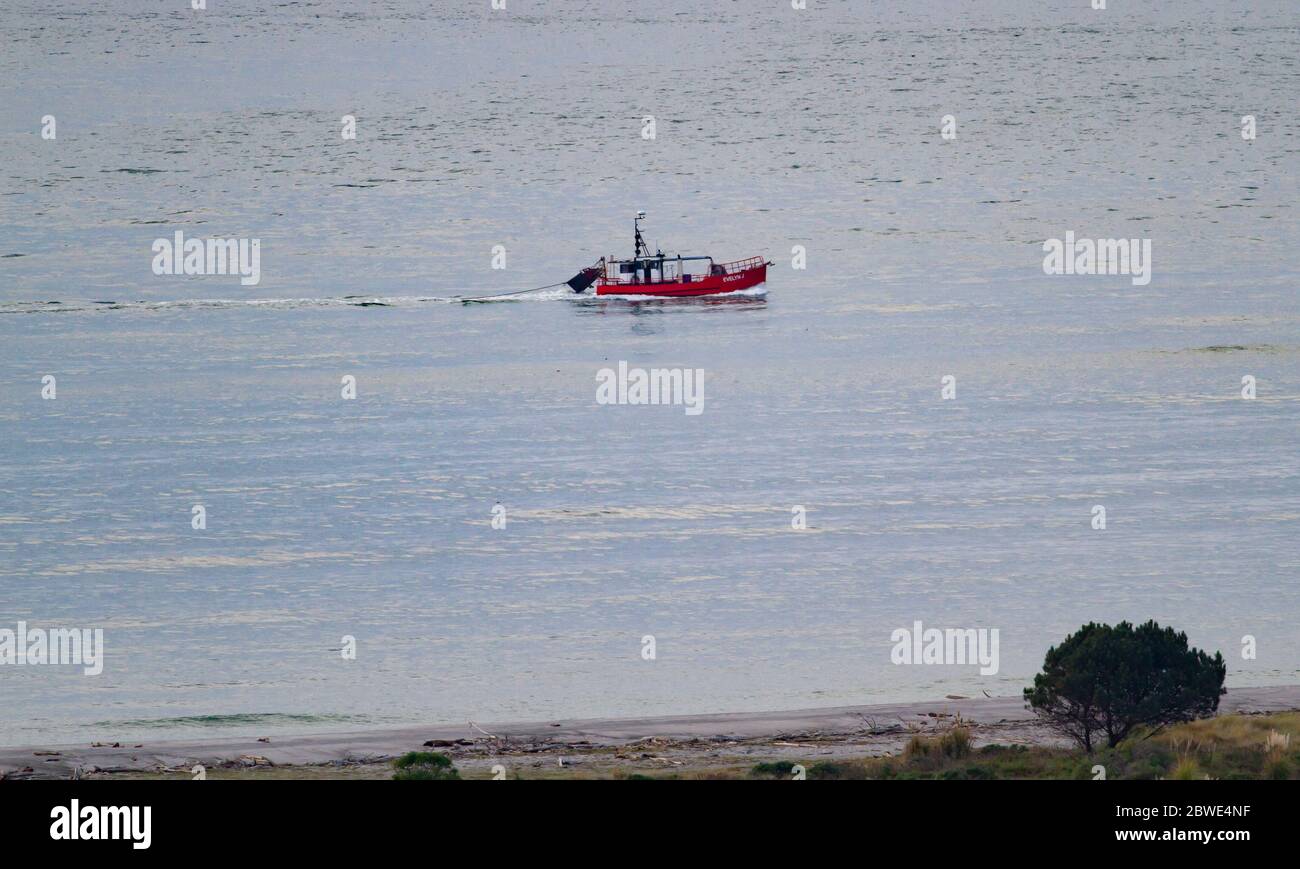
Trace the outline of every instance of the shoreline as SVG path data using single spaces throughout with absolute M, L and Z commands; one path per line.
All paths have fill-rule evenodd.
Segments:
M 994 743 L 1063 748 L 1070 743 L 1041 725 L 1019 697 L 949 698 L 937 701 L 762 712 L 485 724 L 448 724 L 276 737 L 263 741 L 255 735 L 112 745 L 36 745 L 0 747 L 0 778 L 65 778 L 83 776 L 144 774 L 187 777 L 196 763 L 212 770 L 300 773 L 351 769 L 360 777 L 386 777 L 388 760 L 409 751 L 432 750 L 448 754 L 469 777 L 487 777 L 492 767 L 572 769 L 611 763 L 665 769 L 748 763 L 760 760 L 815 757 L 828 760 L 881 756 L 898 752 L 913 733 L 934 733 L 959 720 L 970 728 L 976 745 Z M 1221 699 L 1219 714 L 1300 711 L 1300 685 L 1232 689 Z

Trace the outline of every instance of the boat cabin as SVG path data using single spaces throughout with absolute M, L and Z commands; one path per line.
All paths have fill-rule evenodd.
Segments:
M 722 267 L 715 265 L 712 256 L 684 256 L 668 257 L 661 253 L 654 256 L 637 258 L 629 260 L 605 260 L 604 280 L 605 284 L 627 284 L 632 285 L 674 283 L 690 283 L 711 275 L 723 274 Z

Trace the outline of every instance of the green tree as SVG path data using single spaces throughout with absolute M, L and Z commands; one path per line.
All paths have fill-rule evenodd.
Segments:
M 1033 687 L 1024 689 L 1025 702 L 1050 726 L 1074 739 L 1089 753 L 1103 734 L 1112 748 L 1139 727 L 1159 728 L 1174 723 L 1210 716 L 1217 710 L 1227 669 L 1220 652 L 1211 657 L 1205 652 L 1188 646 L 1186 635 L 1150 621 L 1135 628 L 1127 621 L 1113 626 L 1089 623 L 1047 652 L 1042 672 L 1035 676 Z

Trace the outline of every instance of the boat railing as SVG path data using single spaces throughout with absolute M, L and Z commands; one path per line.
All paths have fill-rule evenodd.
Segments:
M 731 274 L 758 267 L 765 264 L 766 260 L 762 257 L 751 257 L 746 259 L 729 263 L 719 264 L 726 274 Z

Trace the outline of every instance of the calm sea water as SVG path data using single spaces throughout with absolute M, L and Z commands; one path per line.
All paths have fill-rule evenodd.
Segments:
M 388 724 L 752 710 L 1019 692 L 1052 644 L 1086 620 L 1159 619 L 1227 656 L 1230 686 L 1300 682 L 1300 449 L 1300 223 L 1296 215 L 1300 12 L 1289 2 L 1032 3 L 720 3 L 540 2 L 392 3 L 110 3 L 5 2 L 0 15 L 0 505 L 0 624 L 103 628 L 107 650 L 103 675 L 68 667 L 0 666 L 0 743 L 363 728 Z M 774 259 L 766 294 L 720 301 L 636 304 L 542 294 L 525 301 L 465 307 L 444 299 L 555 283 L 605 253 L 630 254 L 631 215 L 643 207 L 650 243 L 677 252 Z M 261 282 L 153 275 L 151 243 L 173 234 L 261 239 Z M 928 626 L 998 628 L 1000 670 L 890 664 L 891 632 L 919 620 Z M 1064 235 L 1153 239 L 1154 278 L 1044 276 L 1041 244 Z M 703 369 L 705 410 L 597 405 L 596 371 L 618 364 Z M 956 400 L 940 400 L 942 376 L 956 377 Z M 357 638 L 355 662 L 338 654 L 343 635 Z M 793 506 L 807 508 L 808 529 L 791 530 Z M 1256 116 L 1257 139 L 1241 138 L 1241 116 Z M 344 114 L 357 117 L 356 140 L 339 136 Z M 193 505 L 207 508 L 207 529 L 191 529 Z M 956 140 L 938 135 L 946 114 L 957 118 Z M 806 247 L 807 269 L 790 268 L 793 246 Z M 340 398 L 343 376 L 356 377 L 357 399 Z M 1091 528 L 1093 505 L 1107 508 L 1106 530 Z M 505 246 L 508 269 L 491 269 L 494 245 Z M 57 399 L 41 399 L 43 376 L 56 377 Z M 1256 377 L 1258 398 L 1241 398 L 1243 376 Z M 490 527 L 494 504 L 506 507 L 507 528 Z M 56 139 L 40 138 L 43 116 L 56 117 Z M 1246 634 L 1259 644 L 1254 661 L 1238 653 Z

